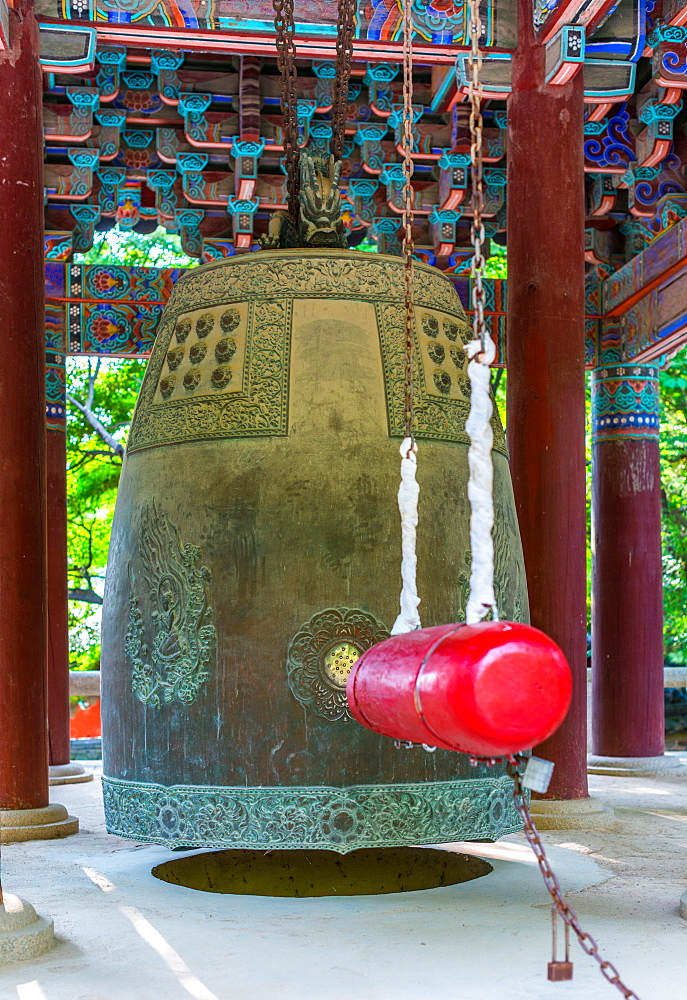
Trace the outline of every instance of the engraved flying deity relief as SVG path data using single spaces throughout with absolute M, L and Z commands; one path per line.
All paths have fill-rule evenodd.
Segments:
M 141 701 L 156 708 L 173 701 L 188 705 L 193 703 L 209 675 L 211 658 L 216 640 L 212 609 L 208 607 L 207 592 L 210 576 L 206 567 L 197 566 L 201 554 L 196 546 L 182 543 L 176 528 L 161 510 L 145 504 L 141 513 L 140 552 L 143 573 L 139 582 L 131 566 L 130 573 L 129 623 L 124 648 L 131 665 L 132 692 Z M 149 615 L 143 615 L 138 592 L 140 584 L 149 596 L 151 606 Z

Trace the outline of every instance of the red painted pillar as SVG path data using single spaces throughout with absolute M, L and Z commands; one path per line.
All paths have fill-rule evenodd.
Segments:
M 532 624 L 549 634 L 564 650 L 574 674 L 573 701 L 566 720 L 558 732 L 535 752 L 557 764 L 547 797 L 576 800 L 587 796 L 586 757 L 586 599 L 584 294 L 583 74 L 563 86 L 545 85 L 545 48 L 535 41 L 530 0 L 519 0 L 519 46 L 513 60 L 513 90 L 508 102 L 508 438 L 514 489 L 526 566 Z
M 592 649 L 593 751 L 597 756 L 629 758 L 661 756 L 664 752 L 663 623 L 658 369 L 651 365 L 609 365 L 593 372 L 593 525 L 594 547 Z
M 46 391 L 47 538 L 48 602 L 48 697 L 49 783 L 53 785 L 93 780 L 91 776 L 79 762 L 71 762 L 69 696 L 69 645 L 68 622 L 67 541 L 66 414 L 66 382 L 64 344 L 52 330 L 46 329 L 45 379 Z
M 40 808 L 48 804 L 48 759 L 46 705 L 47 656 L 44 341 L 42 86 L 38 55 L 38 30 L 31 6 L 23 2 L 17 12 L 10 10 L 11 50 L 0 54 L 0 213 L 5 237 L 0 243 L 0 314 L 3 326 L 0 390 L 2 413 L 0 428 L 0 571 L 2 612 L 0 618 L 0 809 Z
M 65 427 L 51 426 L 50 410 L 56 406 L 51 401 L 48 411 L 47 454 L 47 509 L 48 537 L 47 559 L 48 573 L 48 701 L 49 761 L 52 766 L 70 764 L 69 664 L 67 569 L 66 439 Z M 64 406 L 62 406 L 62 425 L 64 421 Z

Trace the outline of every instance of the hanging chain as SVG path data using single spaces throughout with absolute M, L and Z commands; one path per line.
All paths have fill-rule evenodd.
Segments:
M 471 170 L 473 219 L 471 229 L 471 241 L 474 252 L 471 269 L 472 287 L 473 327 L 474 339 L 480 341 L 484 353 L 486 336 L 484 312 L 484 290 L 483 283 L 485 260 L 483 253 L 485 234 L 482 218 L 484 206 L 483 177 L 483 145 L 482 86 L 480 76 L 482 65 L 482 56 L 479 45 L 483 30 L 480 12 L 480 0 L 469 0 L 469 11 L 470 17 L 469 30 L 471 46 L 468 62 L 470 73 L 469 91 L 470 111 L 469 125 L 471 138 Z
M 299 170 L 299 137 L 296 86 L 297 71 L 295 62 L 296 50 L 294 39 L 295 30 L 294 17 L 294 0 L 274 0 L 276 44 L 278 55 L 277 63 L 281 77 L 281 105 L 284 153 L 287 175 L 288 213 L 294 221 L 298 220 L 300 179 Z
M 523 791 L 522 778 L 516 762 L 507 763 L 507 771 L 514 783 L 513 798 L 514 804 L 523 821 L 525 835 L 534 852 L 546 887 L 553 901 L 553 909 L 563 920 L 566 926 L 574 932 L 583 950 L 596 960 L 603 976 L 624 995 L 625 1000 L 639 1000 L 638 995 L 623 983 L 615 966 L 600 955 L 598 946 L 592 935 L 582 929 L 576 913 L 566 900 L 556 876 L 552 869 L 539 834 L 534 823 Z
M 404 350 L 404 437 L 413 441 L 413 390 L 412 383 L 413 373 L 412 358 L 414 334 L 413 260 L 414 247 L 412 232 L 413 216 L 413 195 L 412 178 L 414 171 L 412 156 L 414 142 L 413 135 L 413 57 L 412 39 L 413 29 L 411 14 L 412 0 L 404 0 L 403 15 L 403 133 L 402 146 L 403 150 L 404 204 L 403 214 L 404 290 L 405 329 Z
M 485 235 L 482 217 L 484 204 L 483 195 L 482 150 L 483 121 L 481 111 L 482 90 L 480 76 L 482 57 L 479 49 L 482 27 L 478 0 L 469 0 L 471 50 L 468 61 L 470 72 L 469 98 L 471 107 L 470 112 L 472 195 L 473 218 L 471 236 L 474 253 L 471 272 L 474 340 L 480 342 L 483 357 L 487 346 L 487 335 L 484 317 L 484 295 L 483 280 L 485 260 L 482 252 Z M 597 961 L 604 977 L 622 993 L 626 1000 L 639 1000 L 636 994 L 623 983 L 615 966 L 600 956 L 597 943 L 591 935 L 583 930 L 575 912 L 565 899 L 557 878 L 552 869 L 539 834 L 532 819 L 525 796 L 517 759 L 507 763 L 507 772 L 514 782 L 513 802 L 523 821 L 525 835 L 535 854 L 546 887 L 553 901 L 554 917 L 559 914 L 567 927 L 574 932 L 583 950 Z
M 285 158 L 287 174 L 288 212 L 294 222 L 298 219 L 300 182 L 299 165 L 299 135 L 296 84 L 297 79 L 294 12 L 294 0 L 274 0 L 276 43 L 278 55 L 277 63 L 281 76 L 281 103 Z M 331 150 L 336 161 L 342 160 L 345 138 L 345 129 L 347 117 L 348 90 L 353 52 L 353 39 L 355 26 L 356 0 L 339 0 L 336 47 L 336 67 L 333 89 Z
M 357 4 L 355 0 L 339 0 L 336 45 L 336 63 L 333 87 L 332 116 L 332 130 L 331 151 L 336 162 L 343 159 L 348 102 L 348 90 L 353 52 L 353 42 Z

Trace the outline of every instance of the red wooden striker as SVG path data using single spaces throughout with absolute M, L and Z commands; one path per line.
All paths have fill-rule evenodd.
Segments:
M 365 651 L 353 667 L 347 681 L 347 697 L 352 715 L 365 727 L 390 737 L 480 756 L 506 756 L 530 749 L 550 736 L 564 720 L 571 699 L 572 681 L 570 669 L 562 651 L 548 636 L 533 627 L 519 623 L 490 621 L 473 625 L 455 624 L 425 628 L 389 638 Z

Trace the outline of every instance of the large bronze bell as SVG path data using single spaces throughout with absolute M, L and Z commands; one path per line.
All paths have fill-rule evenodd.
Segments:
M 334 249 L 248 253 L 192 270 L 177 284 L 163 317 L 134 416 L 115 514 L 103 617 L 103 725 L 105 806 L 109 832 L 173 847 L 328 848 L 343 852 L 357 848 L 499 837 L 521 825 L 510 803 L 509 781 L 498 769 L 473 768 L 463 755 L 419 746 L 403 747 L 360 726 L 348 715 L 345 680 L 359 653 L 386 636 L 398 613 L 400 530 L 396 501 L 403 422 L 403 259 Z M 423 626 L 454 622 L 463 616 L 469 576 L 466 419 L 470 398 L 463 345 L 470 332 L 453 284 L 438 270 L 418 264 L 415 269 L 414 427 L 419 444 L 420 520 L 418 534 L 418 578 Z M 526 584 L 503 433 L 495 415 L 496 588 L 502 617 L 527 621 Z

